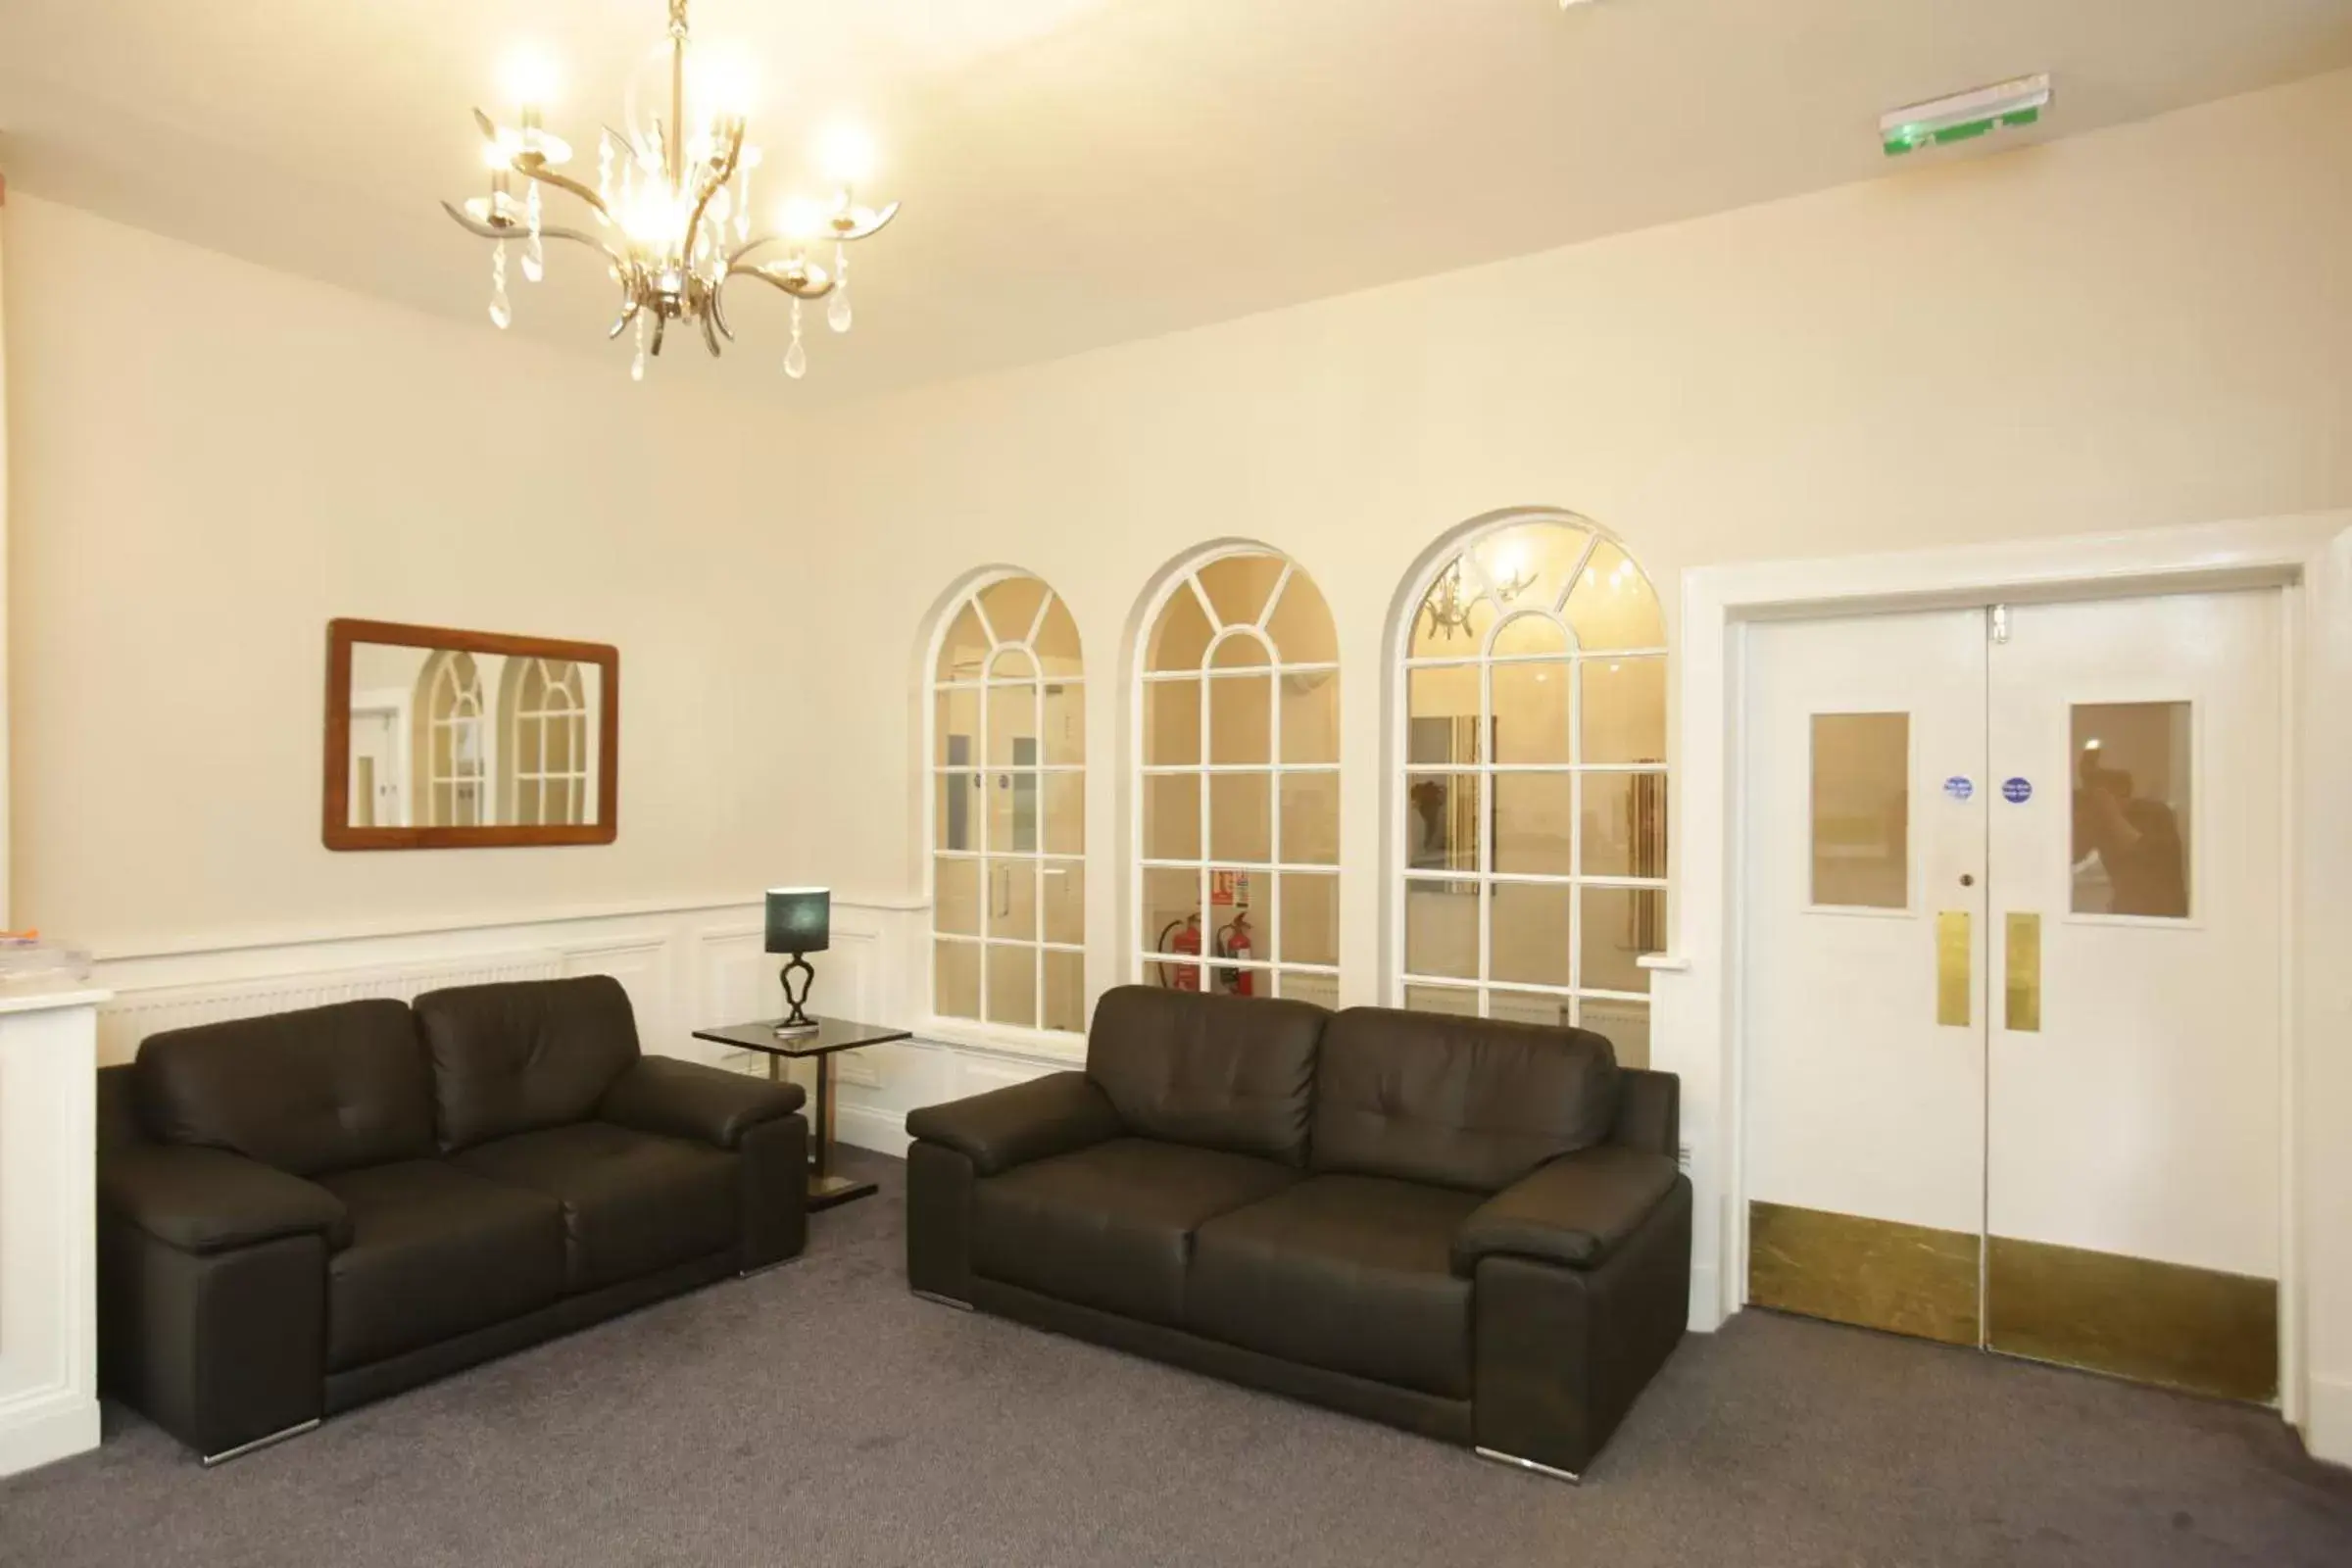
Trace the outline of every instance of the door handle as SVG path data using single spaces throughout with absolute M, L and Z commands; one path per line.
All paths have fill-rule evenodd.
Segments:
M 2041 992 L 2041 965 L 2040 915 L 2036 912 L 2010 912 L 2005 919 L 2005 1028 L 2011 1032 L 2036 1032 L 2040 1031 Z
M 1971 1022 L 1971 993 L 1973 986 L 1971 916 L 1967 910 L 1946 910 L 1936 915 L 1936 1022 L 1939 1027 L 1967 1027 Z

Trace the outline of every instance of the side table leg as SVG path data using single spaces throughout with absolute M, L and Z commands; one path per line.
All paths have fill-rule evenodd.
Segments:
M 834 1098 L 830 1055 L 819 1055 L 815 1062 L 816 1087 L 811 1145 L 811 1165 L 816 1182 L 820 1185 L 829 1173 L 834 1133 Z
M 877 1185 L 835 1174 L 831 1171 L 836 1113 L 833 1071 L 829 1054 L 816 1056 L 816 1095 L 812 1111 L 810 1171 L 808 1205 L 812 1211 L 826 1208 L 876 1193 Z

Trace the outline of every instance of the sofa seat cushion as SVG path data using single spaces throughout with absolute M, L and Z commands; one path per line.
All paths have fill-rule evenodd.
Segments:
M 492 1182 L 544 1195 L 562 1207 L 564 1287 L 573 1293 L 627 1280 L 734 1247 L 739 1239 L 739 1181 L 735 1157 L 710 1148 L 595 1120 L 498 1139 L 452 1156 L 452 1163 Z
M 564 1226 L 558 1204 L 541 1195 L 485 1181 L 440 1160 L 425 1159 L 322 1174 L 315 1180 L 343 1202 L 351 1224 L 352 1244 L 329 1258 L 327 1354 L 329 1371 L 347 1370 L 547 1306 L 563 1294 Z
M 1446 1397 L 1468 1398 L 1471 1391 L 1471 1290 L 1450 1268 L 1455 1231 L 1482 1200 L 1478 1194 L 1383 1178 L 1339 1175 L 1311 1177 L 1275 1196 L 1208 1222 L 1199 1232 L 1186 1297 L 1186 1326 L 1200 1334 L 1263 1353 Z
M 1122 1138 L 1023 1165 L 974 1184 L 972 1266 L 983 1277 L 1138 1319 L 1179 1327 L 1194 1234 L 1208 1220 L 1270 1196 L 1298 1179 L 1298 1172 L 1267 1159 L 1142 1139 Z

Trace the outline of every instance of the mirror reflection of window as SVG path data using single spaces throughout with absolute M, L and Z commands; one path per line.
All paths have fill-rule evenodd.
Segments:
M 346 824 L 366 828 L 593 825 L 599 813 L 603 667 L 591 662 L 355 641 L 351 648 Z
M 2190 914 L 2191 705 L 2186 701 L 2075 706 L 2072 710 L 2074 777 L 2071 908 L 2074 913 L 2180 919 Z
M 478 667 L 470 653 L 433 653 L 425 662 L 422 709 L 427 732 L 422 760 L 426 770 L 419 793 L 426 808 L 425 826 L 473 826 L 485 823 L 483 789 L 486 772 L 483 728 L 483 693 Z
M 588 716 L 581 667 L 569 662 L 520 658 L 509 661 L 505 684 L 510 775 L 507 783 L 508 821 L 522 825 L 571 825 L 591 820 Z

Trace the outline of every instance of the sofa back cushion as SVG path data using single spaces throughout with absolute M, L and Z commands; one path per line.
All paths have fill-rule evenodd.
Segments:
M 590 1119 L 609 1088 L 641 1054 L 629 999 L 618 981 L 602 975 L 570 979 L 495 984 L 439 990 L 416 998 L 415 1007 L 428 1053 L 439 1142 L 450 1152 L 512 1134 Z
M 132 1071 L 133 1100 L 148 1134 L 159 1142 L 224 1149 L 292 1174 L 308 1176 L 353 1167 L 428 1156 L 433 1152 L 432 1098 L 424 1054 L 408 1005 L 393 1000 L 367 1000 L 157 1033 L 141 1043 Z
M 1316 1170 L 1379 1175 L 1483 1192 L 1498 1191 L 1552 1158 L 1607 1140 L 1618 1112 L 1619 1072 L 1609 1041 L 1588 1031 L 1379 1008 L 1350 1008 L 1336 1015 L 1325 1032 L 1317 1071 L 1311 1160 Z
M 1277 1159 L 1296 1166 L 1304 1163 L 1317 1046 L 1330 1013 L 1311 1004 L 1128 985 L 1106 993 L 1098 1004 L 1089 1036 L 1087 1075 L 1102 1089 L 1130 1130 L 1140 1136 Z

